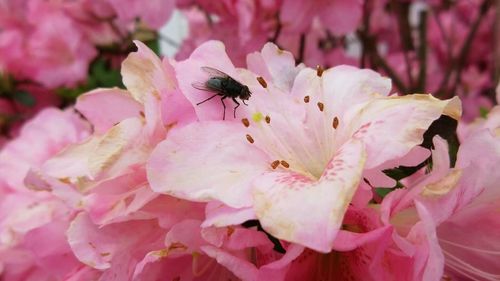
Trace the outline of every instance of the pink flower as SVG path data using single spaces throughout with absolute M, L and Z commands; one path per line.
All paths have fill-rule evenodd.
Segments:
M 194 113 L 191 107 L 184 109 L 188 104 L 184 97 L 179 95 L 173 70 L 167 59 L 162 62 L 154 53 L 141 43 L 137 42 L 139 51 L 130 55 L 123 63 L 122 73 L 124 82 L 129 91 L 114 89 L 98 89 L 82 96 L 77 100 L 76 108 L 94 125 L 95 133 L 83 143 L 73 145 L 44 163 L 37 173 L 48 186 L 39 187 L 51 189 L 76 209 L 86 210 L 94 222 L 103 225 L 118 221 L 125 220 L 159 195 L 150 190 L 146 182 L 145 163 L 151 151 L 159 141 L 163 140 L 169 127 L 192 120 Z M 166 106 L 176 105 L 175 111 Z M 110 112 L 110 108 L 117 109 Z
M 388 96 L 391 81 L 369 70 L 361 70 L 353 67 L 341 66 L 323 71 L 296 67 L 292 56 L 271 44 L 266 45 L 261 52 L 248 57 L 249 68 L 254 72 L 235 69 L 225 53 L 223 45 L 218 42 L 208 42 L 200 47 L 185 61 L 175 64 L 180 89 L 194 105 L 211 95 L 191 87 L 193 82 L 207 80 L 207 75 L 201 70 L 201 66 L 210 66 L 225 72 L 249 87 L 252 93 L 248 107 L 238 107 L 237 120 L 232 121 L 232 107 L 228 106 L 227 121 L 221 121 L 222 106 L 219 98 L 195 107 L 200 121 L 178 128 L 173 128 L 168 138 L 156 147 L 148 163 L 148 179 L 153 190 L 189 200 L 206 202 L 217 200 L 235 209 L 252 208 L 266 231 L 279 238 L 323 252 L 330 252 L 348 205 L 356 191 L 364 170 L 374 168 L 389 160 L 402 157 L 422 141 L 422 135 L 429 125 L 443 113 L 458 118 L 460 109 L 457 100 L 440 101 L 428 95 Z M 309 212 L 298 211 L 297 205 Z
M 407 188 L 392 192 L 382 202 L 382 219 L 385 223 L 394 225 L 398 231 L 396 242 L 417 253 L 412 267 L 415 272 L 422 272 L 423 276 L 434 279 L 446 276 L 459 279 L 464 278 L 494 280 L 500 275 L 500 268 L 496 262 L 500 249 L 497 239 L 500 220 L 494 216 L 492 210 L 499 202 L 497 183 L 499 179 L 495 175 L 487 174 L 488 168 L 500 164 L 500 142 L 495 133 L 486 128 L 478 130 L 463 140 L 458 152 L 455 169 L 450 167 L 446 142 L 439 138 L 434 139 L 435 150 L 433 154 L 433 169 L 431 173 L 422 176 Z
M 5 32 L 0 33 L 0 64 L 19 79 L 31 79 L 50 88 L 61 86 L 72 86 L 86 78 L 89 63 L 96 55 L 95 49 L 75 24 L 72 19 L 54 4 L 38 1 L 29 1 L 23 12 L 24 18 L 22 22 L 17 22 L 12 26 L 8 25 Z
M 305 32 L 310 26 L 313 19 L 318 17 L 326 28 L 336 35 L 346 34 L 355 30 L 361 20 L 362 10 L 362 1 L 355 0 L 353 1 L 335 0 L 331 1 L 325 0 L 303 1 L 284 0 L 280 12 L 280 17 L 286 30 L 297 32 Z
M 65 234 L 72 212 L 65 204 L 48 192 L 28 189 L 32 187 L 23 183 L 24 178 L 28 173 L 31 167 L 38 167 L 47 159 L 69 144 L 77 142 L 88 135 L 89 130 L 87 125 L 71 110 L 64 112 L 52 108 L 44 110 L 33 119 L 23 126 L 18 137 L 5 145 L 0 154 L 0 173 L 1 177 L 0 190 L 2 197 L 0 201 L 0 264 L 3 280 L 47 280 L 67 278 L 83 267 L 72 254 L 66 239 Z
M 131 22 L 140 17 L 150 28 L 159 28 L 164 25 L 169 18 L 174 8 L 175 2 L 174 0 L 154 0 L 147 3 L 137 0 L 129 0 L 125 1 L 115 0 L 106 0 L 113 8 L 118 17 L 119 21 L 127 22 Z

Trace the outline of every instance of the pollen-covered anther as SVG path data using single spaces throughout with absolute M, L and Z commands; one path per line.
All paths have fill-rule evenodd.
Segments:
M 309 96 L 305 96 L 304 98 L 304 102 L 307 103 L 309 103 L 310 99 L 310 97 Z
M 317 105 L 320 111 L 323 112 L 324 108 L 324 104 L 322 102 L 318 102 Z
M 319 65 L 318 64 L 316 70 L 318 71 L 316 72 L 318 77 L 321 77 L 324 71 L 324 68 L 321 66 Z
M 271 120 L 270 116 L 266 115 L 265 120 L 266 123 L 269 124 L 270 124 Z
M 254 140 L 251 135 L 247 134 L 246 137 L 246 138 L 248 141 L 249 142 L 252 144 L 254 143 Z
M 280 163 L 283 167 L 288 168 L 290 167 L 289 163 L 284 160 L 281 160 Z
M 249 127 L 250 123 L 248 119 L 246 118 L 244 118 L 241 120 L 243 124 L 245 127 Z
M 263 77 L 257 77 L 257 80 L 263 88 L 267 88 L 267 83 Z
M 280 162 L 279 160 L 276 160 L 272 162 L 271 165 L 272 169 L 275 169 L 279 166 Z
M 332 124 L 333 128 L 336 129 L 337 129 L 338 125 L 339 125 L 339 121 L 338 117 L 334 117 Z

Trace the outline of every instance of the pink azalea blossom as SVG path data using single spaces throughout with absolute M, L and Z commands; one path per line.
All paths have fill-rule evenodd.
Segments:
M 238 108 L 237 119 L 232 122 L 230 106 L 226 115 L 229 120 L 221 122 L 222 106 L 219 98 L 195 107 L 199 121 L 171 131 L 168 138 L 157 146 L 148 163 L 148 179 L 153 190 L 189 200 L 204 201 L 218 200 L 233 208 L 252 208 L 266 231 L 281 239 L 301 244 L 322 252 L 330 252 L 348 205 L 356 191 L 364 170 L 374 168 L 389 160 L 402 157 L 422 141 L 422 134 L 430 124 L 443 113 L 458 118 L 460 110 L 457 100 L 440 101 L 427 95 L 387 96 L 390 90 L 390 81 L 369 70 L 362 70 L 352 67 L 342 66 L 324 71 L 296 67 L 292 56 L 269 43 L 261 52 L 248 57 L 248 63 L 252 72 L 235 68 L 225 53 L 224 46 L 218 42 L 208 42 L 197 49 L 188 60 L 177 63 L 175 67 L 180 89 L 194 105 L 211 95 L 192 88 L 191 83 L 208 79 L 200 67 L 209 66 L 225 72 L 250 87 L 252 94 L 248 107 Z M 296 211 L 298 205 L 310 211 L 306 213 Z M 191 73 L 187 77 L 181 73 Z
M 44 110 L 33 119 L 22 127 L 19 136 L 6 144 L 0 154 L 1 193 L 0 206 L 0 270 L 3 280 L 48 280 L 68 278 L 85 267 L 73 255 L 66 240 L 65 233 L 73 212 L 64 203 L 48 192 L 33 190 L 22 182 L 31 167 L 38 167 L 47 159 L 69 144 L 77 142 L 88 135 L 90 129 L 75 113 L 70 110 L 64 112 L 50 108 Z
M 100 89 L 81 96 L 76 106 L 94 125 L 94 134 L 81 143 L 72 145 L 47 161 L 38 169 L 33 169 L 25 181 L 37 188 L 49 190 L 73 208 L 80 211 L 72 221 L 67 234 L 69 245 L 79 261 L 98 272 L 99 280 L 155 280 L 160 277 L 200 280 L 218 280 L 224 276 L 246 280 L 282 280 L 290 262 L 303 251 L 301 246 L 289 245 L 287 254 L 275 254 L 272 244 L 264 233 L 254 228 L 228 225 L 219 228 L 201 225 L 206 215 L 215 223 L 229 221 L 220 208 L 205 210 L 205 204 L 187 201 L 152 192 L 149 187 L 144 169 L 146 161 L 156 143 L 166 137 L 167 130 L 194 121 L 194 111 L 185 98 L 178 90 L 173 70 L 166 58 L 163 62 L 141 43 L 137 43 L 139 50 L 128 57 L 123 64 L 122 75 L 129 91 L 113 89 Z M 103 108 L 119 105 L 120 110 L 112 114 L 103 115 Z M 189 106 L 182 111 L 183 104 Z M 177 106 L 174 112 L 170 106 Z
M 435 279 L 445 276 L 459 280 L 465 278 L 487 280 L 496 280 L 500 275 L 500 268 L 497 261 L 500 250 L 497 242 L 499 221 L 493 214 L 492 208 L 497 205 L 499 200 L 497 184 L 499 179 L 493 175 L 486 175 L 488 168 L 500 164 L 500 142 L 494 130 L 484 127 L 476 130 L 474 134 L 466 136 L 459 149 L 455 168 L 450 169 L 447 146 L 443 140 L 438 138 L 434 140 L 435 150 L 433 154 L 433 169 L 431 173 L 422 176 L 406 189 L 389 194 L 382 204 L 382 220 L 395 226 L 398 230 L 397 240 L 402 246 L 405 242 L 409 250 L 416 251 L 421 262 L 414 261 L 413 270 L 417 272 L 423 270 L 423 277 Z M 415 238 L 418 233 L 426 235 L 416 241 Z

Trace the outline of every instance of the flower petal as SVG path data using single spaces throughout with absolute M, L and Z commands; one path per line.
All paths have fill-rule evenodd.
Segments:
M 76 109 L 80 112 L 93 124 L 95 132 L 98 134 L 104 133 L 114 125 L 125 119 L 132 117 L 139 117 L 140 113 L 143 109 L 143 106 L 132 97 L 129 92 L 121 89 L 114 88 L 112 89 L 97 89 L 87 93 L 79 97 L 75 106 Z
M 218 200 L 234 208 L 241 208 L 251 205 L 250 183 L 256 176 L 261 174 L 268 166 L 269 161 L 264 153 L 250 145 L 245 138 L 244 127 L 240 124 L 229 122 L 208 121 L 191 124 L 181 128 L 173 129 L 166 140 L 159 144 L 152 153 L 148 163 L 148 179 L 154 191 L 185 199 L 197 201 L 205 201 Z
M 346 209 L 358 186 L 366 157 L 362 143 L 358 141 L 352 141 L 344 144 L 333 158 L 322 176 L 317 182 L 295 173 L 272 172 L 258 178 L 255 183 L 254 198 L 254 206 L 258 217 L 264 229 L 278 238 L 303 245 L 321 252 L 329 252 L 333 246 L 333 242 L 341 224 Z
M 409 95 L 405 96 L 393 96 L 385 98 L 374 99 L 364 105 L 352 110 L 346 114 L 346 121 L 350 128 L 346 128 L 348 135 L 361 140 L 365 143 L 367 152 L 367 158 L 366 169 L 373 168 L 387 161 L 404 156 L 414 147 L 423 142 L 423 135 L 433 121 L 437 119 L 443 114 L 448 114 L 453 118 L 458 118 L 460 114 L 460 103 L 458 98 L 442 101 L 435 98 L 430 95 Z

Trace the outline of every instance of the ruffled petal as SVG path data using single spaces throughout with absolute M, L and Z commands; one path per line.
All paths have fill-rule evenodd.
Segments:
M 132 97 L 128 91 L 115 88 L 113 89 L 97 89 L 87 93 L 79 97 L 75 106 L 76 109 L 80 112 L 93 124 L 95 132 L 98 134 L 102 134 L 116 124 L 125 119 L 133 117 L 139 117 L 141 112 L 143 110 L 143 106 Z
M 333 242 L 341 224 L 346 209 L 358 186 L 366 157 L 362 143 L 358 141 L 352 141 L 345 144 L 332 159 L 319 181 L 314 181 L 309 178 L 295 173 L 273 172 L 258 178 L 255 183 L 254 202 L 256 213 L 264 229 L 274 236 L 285 240 L 303 245 L 321 252 L 330 252 Z
M 152 153 L 148 163 L 148 178 L 152 189 L 156 192 L 168 194 L 172 196 L 195 201 L 205 201 L 218 200 L 233 208 L 239 208 L 251 206 L 251 181 L 266 170 L 270 162 L 265 154 L 256 148 L 252 147 L 245 138 L 245 134 L 241 125 L 233 122 L 224 122 L 208 121 L 206 122 L 194 123 L 171 131 L 167 139 L 158 145 Z
M 405 155 L 414 147 L 423 142 L 423 135 L 433 121 L 439 118 L 442 114 L 451 116 L 453 118 L 458 119 L 460 115 L 460 102 L 458 98 L 442 101 L 435 98 L 430 95 L 410 95 L 406 96 L 394 96 L 372 100 L 363 105 L 348 112 L 344 121 L 350 127 L 346 129 L 347 134 L 354 138 L 362 140 L 366 144 L 367 156 L 366 168 L 369 169 L 378 166 L 386 161 L 401 157 Z M 344 122 L 341 118 L 340 122 Z

